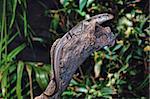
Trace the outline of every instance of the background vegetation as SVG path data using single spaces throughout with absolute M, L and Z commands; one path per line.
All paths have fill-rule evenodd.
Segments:
M 149 40 L 150 32 L 148 10 L 148 6 L 147 0 L 64 0 L 50 1 L 55 3 L 57 5 L 55 9 L 50 9 L 44 4 L 42 0 L 37 2 L 45 8 L 44 15 L 51 18 L 50 23 L 49 29 L 49 33 L 51 33 L 50 41 L 45 40 L 41 37 L 37 37 L 35 33 L 30 24 L 28 17 L 28 11 L 31 9 L 28 9 L 29 0 L 0 0 L 0 43 L 0 98 L 19 98 L 17 99 L 25 98 L 29 98 L 33 99 L 33 97 L 40 94 L 46 87 L 49 81 L 50 73 L 50 63 L 46 64 L 41 62 L 24 61 L 17 58 L 20 53 L 28 46 L 33 48 L 33 41 L 40 43 L 45 44 L 45 42 L 53 42 L 59 37 L 66 33 L 72 27 L 80 21 L 90 16 L 101 13 L 106 12 L 112 13 L 115 17 L 115 19 L 103 25 L 109 25 L 112 29 L 114 33 L 118 35 L 116 42 L 114 46 L 110 48 L 106 47 L 98 52 L 94 52 L 86 62 L 82 65 L 74 76 L 67 89 L 63 92 L 62 96 L 64 99 L 73 98 L 71 97 L 78 98 L 93 99 L 97 98 L 108 99 L 106 98 L 113 99 L 111 98 L 120 99 L 128 98 L 141 99 L 148 99 L 149 93 L 149 53 L 150 49 Z M 12 49 L 10 46 L 14 41 L 17 37 L 22 37 L 26 40 L 23 40 L 17 45 Z M 87 67 L 87 70 L 83 69 Z

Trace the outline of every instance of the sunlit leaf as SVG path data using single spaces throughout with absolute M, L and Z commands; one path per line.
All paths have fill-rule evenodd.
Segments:
M 60 0 L 60 3 L 64 5 L 62 6 L 66 6 L 68 2 L 68 0 Z
M 101 68 L 102 62 L 102 60 L 101 60 L 95 64 L 94 68 L 95 78 L 98 78 L 100 75 Z
M 79 3 L 79 7 L 80 11 L 82 11 L 86 4 L 87 0 L 80 0 Z
M 126 16 L 127 18 L 131 20 L 133 17 L 131 13 L 127 13 Z
M 33 99 L 33 94 L 32 81 L 32 76 L 31 78 L 32 71 L 32 67 L 28 65 L 26 65 L 26 69 L 29 77 L 30 91 L 30 98 Z
M 3 97 L 5 97 L 7 93 L 7 86 L 6 88 L 8 80 L 7 78 L 8 74 L 8 71 L 5 71 L 2 76 L 1 82 L 1 86 L 2 92 Z
M 18 0 L 19 4 L 21 4 L 21 0 Z
M 124 41 L 123 40 L 119 40 L 119 42 L 117 39 L 117 44 L 122 45 L 124 44 Z
M 13 10 L 11 21 L 9 27 L 10 28 L 12 28 L 12 26 L 14 22 L 16 14 L 17 1 L 18 0 L 13 0 L 13 8 L 12 12 Z
M 76 80 L 72 79 L 70 83 L 71 87 L 73 85 L 78 85 L 79 84 Z
M 16 64 L 14 64 L 12 63 L 10 67 L 9 65 L 9 74 L 13 73 L 16 69 Z
M 71 91 L 65 91 L 65 93 L 64 91 L 62 95 L 64 95 L 71 96 L 75 94 L 75 92 Z
M 121 19 L 120 17 L 119 23 L 120 25 L 133 26 L 133 22 L 126 18 L 127 17 L 122 17 Z
M 24 63 L 20 61 L 19 61 L 17 69 L 17 79 L 16 88 L 16 92 L 18 99 L 22 99 L 23 98 L 21 92 L 22 92 L 21 85 L 22 78 L 24 66 Z
M 60 21 L 59 14 L 55 14 L 53 17 L 53 20 L 51 22 L 51 28 L 55 30 L 56 30 L 59 24 L 59 19 Z
M 76 90 L 78 92 L 82 92 L 87 93 L 88 91 L 86 88 L 82 87 L 77 87 Z
M 34 69 L 36 76 L 36 80 L 38 83 L 40 87 L 40 88 L 44 90 L 47 86 L 48 84 L 48 80 L 49 78 L 47 72 L 44 71 L 37 67 L 32 68 Z
M 88 6 L 95 0 L 87 0 L 87 1 L 86 7 L 90 7 Z
M 150 46 L 148 44 L 144 49 L 145 53 L 147 51 L 150 51 Z
M 122 47 L 122 45 L 116 45 L 112 51 L 115 51 Z
M 0 19 L 0 29 L 1 31 L 2 24 L 2 20 Z M 3 6 L 1 5 L 0 8 L 0 12 L 4 11 L 3 10 Z M 4 3 L 2 2 L 4 1 L 0 0 L 0 4 L 2 4 Z M 0 13 L 0 17 L 1 19 L 2 17 L 2 13 Z
M 24 36 L 27 37 L 28 35 L 28 34 L 27 31 L 28 33 L 27 29 L 28 31 L 27 26 L 27 15 L 25 9 L 23 12 L 23 16 L 24 28 Z
M 125 32 L 125 37 L 128 38 L 132 32 L 133 28 L 134 27 L 128 27 L 126 31 Z
M 126 81 L 119 79 L 118 79 L 116 83 L 117 84 L 121 84 L 119 85 L 123 84 L 126 84 Z
M 81 11 L 78 9 L 74 10 L 82 16 L 85 16 L 86 14 L 86 12 L 85 11 Z
M 111 52 L 108 46 L 105 46 L 104 48 L 108 53 L 112 53 Z
M 106 96 L 104 95 L 109 95 L 113 93 L 113 90 L 112 89 L 108 87 L 105 87 L 101 89 L 101 90 L 102 95 Z

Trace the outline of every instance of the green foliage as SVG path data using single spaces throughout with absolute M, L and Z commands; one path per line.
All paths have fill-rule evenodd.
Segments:
M 119 36 L 114 46 L 110 48 L 106 47 L 102 50 L 94 53 L 94 59 L 96 63 L 95 62 L 94 71 L 95 76 L 96 77 L 92 79 L 89 77 L 86 79 L 83 80 L 87 82 L 87 79 L 90 84 L 73 80 L 72 81 L 67 89 L 63 94 L 62 96 L 65 97 L 79 97 L 77 98 L 86 97 L 87 99 L 98 98 L 98 97 L 105 98 L 112 98 L 118 96 L 119 93 L 119 97 L 129 98 L 122 94 L 130 94 L 130 98 L 139 98 L 144 97 L 142 98 L 147 97 L 145 93 L 140 93 L 142 89 L 143 90 L 145 91 L 149 89 L 147 89 L 149 76 L 147 72 L 148 72 L 148 52 L 150 51 L 149 46 L 149 39 L 146 37 L 150 36 L 150 33 L 148 25 L 148 18 L 142 11 L 139 7 L 133 6 L 132 10 L 128 12 L 125 12 L 126 9 L 121 9 L 118 15 L 118 20 L 115 21 L 116 26 L 115 24 L 114 28 L 116 28 L 117 33 Z M 87 10 L 83 10 L 87 2 L 91 0 L 80 0 L 79 5 L 79 11 L 77 8 L 76 13 L 77 13 L 82 16 L 86 16 L 86 17 L 90 14 L 87 14 L 90 7 L 88 4 L 87 9 Z M 137 3 L 136 1 L 127 2 L 120 0 L 115 2 L 120 5 L 127 4 L 129 5 Z M 91 3 L 95 8 L 103 5 L 96 4 L 98 5 L 95 5 L 95 4 L 96 1 L 91 1 Z M 107 77 L 103 77 L 103 72 L 107 73 Z M 139 75 L 143 76 L 139 78 L 138 75 Z M 94 9 L 94 11 L 97 11 L 97 9 Z M 95 79 L 96 78 L 99 78 L 99 80 Z M 139 67 L 143 69 L 140 69 L 139 71 Z M 127 89 L 123 88 L 127 87 Z M 99 11 L 101 10 L 100 8 Z M 140 80 L 135 80 L 138 79 Z
M 16 89 L 17 87 L 16 92 L 18 99 L 22 99 L 21 90 L 21 82 L 23 71 L 24 66 L 23 62 L 19 62 L 18 64 L 17 71 L 17 80 Z
M 60 6 L 58 2 L 55 2 L 59 5 L 57 10 L 50 9 L 45 12 L 47 16 L 50 15 L 52 19 L 49 31 L 50 30 L 54 35 L 53 38 L 54 41 L 61 33 L 65 33 L 72 27 L 76 24 L 83 19 L 99 13 L 106 12 L 113 12 L 116 18 L 110 24 L 114 32 L 118 35 L 116 43 L 113 47 L 101 49 L 100 51 L 94 52 L 93 56 L 95 63 L 93 70 L 92 69 L 93 74 L 86 75 L 86 73 L 80 73 L 84 75 L 73 78 L 70 83 L 68 88 L 63 92 L 62 96 L 64 99 L 73 98 L 97 99 L 98 98 L 106 99 L 119 98 L 148 98 L 148 95 L 149 73 L 148 69 L 149 59 L 150 44 L 149 46 L 150 27 L 148 26 L 149 20 L 149 16 L 146 15 L 144 10 L 139 4 L 143 2 L 139 0 L 114 0 L 109 2 L 105 1 L 106 2 L 95 0 L 78 0 L 79 2 L 72 0 L 60 0 Z M 34 34 L 32 29 L 29 24 L 27 16 L 28 15 L 27 8 L 27 0 L 6 0 L 0 0 L 0 31 L 1 29 L 0 39 L 0 98 L 16 98 L 20 99 L 22 98 L 29 97 L 33 99 L 34 91 L 37 90 L 44 90 L 49 82 L 50 72 L 50 64 L 44 64 L 37 62 L 36 63 L 32 62 L 16 61 L 16 57 L 26 46 L 26 44 L 22 43 L 14 49 L 8 52 L 8 46 L 14 39 L 22 34 L 27 39 L 30 46 L 32 46 L 31 39 Z M 35 38 L 35 41 L 39 41 L 42 44 L 44 40 L 40 38 Z M 20 9 L 16 10 L 18 6 Z
M 33 99 L 33 93 L 32 80 L 34 83 L 36 79 L 37 80 L 41 88 L 42 89 L 46 88 L 46 87 L 48 83 L 48 76 L 50 76 L 50 65 L 43 64 L 45 65 L 39 69 L 39 67 L 37 63 L 33 63 L 20 61 L 16 61 L 16 57 L 26 46 L 26 44 L 22 43 L 14 49 L 10 51 L 8 51 L 9 44 L 11 44 L 14 40 L 16 37 L 21 36 L 22 31 L 23 29 L 23 34 L 27 39 L 30 43 L 30 37 L 32 36 L 31 29 L 29 26 L 27 18 L 27 14 L 26 10 L 27 6 L 26 4 L 26 0 L 21 0 L 23 1 L 17 0 L 10 0 L 6 2 L 6 0 L 0 0 L 0 25 L 0 71 L 0 98 L 4 98 L 7 99 L 12 98 L 16 98 L 20 99 L 30 95 L 27 93 L 31 93 L 30 94 L 31 99 Z M 35 75 L 41 75 L 34 78 L 32 78 L 30 77 L 35 73 Z M 21 9 L 20 13 L 17 9 L 16 10 L 17 6 L 21 8 Z M 26 90 L 28 91 L 24 94 L 23 95 L 24 90 Z M 25 78 L 26 74 L 28 74 L 28 78 Z M 40 80 L 45 82 L 44 83 L 40 82 Z M 27 82 L 23 82 L 24 79 Z M 34 68 L 33 70 L 32 72 L 32 68 Z
M 79 7 L 80 11 L 82 11 L 86 4 L 87 0 L 79 0 Z
M 50 68 L 49 67 L 51 66 L 46 65 L 48 66 L 42 67 L 40 68 L 39 66 L 38 68 L 36 67 L 33 68 L 36 74 L 36 80 L 38 83 L 40 87 L 40 89 L 41 87 L 43 91 L 46 87 L 47 87 L 49 79 L 49 76 L 46 74 L 50 74 Z

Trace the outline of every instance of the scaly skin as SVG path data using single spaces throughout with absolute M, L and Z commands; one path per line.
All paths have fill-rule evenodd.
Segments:
M 59 80 L 60 82 L 59 78 L 60 80 L 60 73 L 59 75 L 60 71 L 60 63 L 61 53 L 63 48 L 65 44 L 61 42 L 65 41 L 64 40 L 64 39 L 68 39 L 68 37 L 73 38 L 69 36 L 72 35 L 76 35 L 76 33 L 73 34 L 72 31 L 75 29 L 79 29 L 76 27 L 81 27 L 81 30 L 78 32 L 82 33 L 84 30 L 84 26 L 91 22 L 92 21 L 94 21 L 96 23 L 101 24 L 106 21 L 110 20 L 114 17 L 110 14 L 104 13 L 106 14 L 100 14 L 92 17 L 88 19 L 82 21 L 77 25 L 73 28 L 60 39 L 56 47 L 54 58 L 54 62 L 53 67 L 54 65 L 53 69 L 54 67 L 54 76 L 56 83 L 56 87 L 55 92 L 59 91 L 57 90 L 62 90 L 60 89 L 59 88 L 60 84 Z
M 76 35 L 78 39 L 80 36 L 80 35 L 84 36 L 81 34 L 86 34 L 86 33 L 90 35 L 90 31 L 93 35 L 94 30 L 92 31 L 91 31 L 96 23 L 101 24 L 104 22 L 113 18 L 114 17 L 110 14 L 104 13 L 106 14 L 100 14 L 92 17 L 88 19 L 86 19 L 82 21 L 74 27 L 68 32 L 59 40 L 56 40 L 53 45 L 51 49 L 51 63 L 53 67 L 53 72 L 51 80 L 46 90 L 38 97 L 35 98 L 38 99 L 48 99 L 48 97 L 52 98 L 53 99 L 58 99 L 60 94 L 61 94 L 62 89 L 62 83 L 59 81 L 63 80 L 65 80 L 60 77 L 61 76 L 60 74 L 61 64 L 62 66 L 60 59 L 61 61 L 63 49 L 68 42 L 69 41 L 70 41 L 72 37 L 73 40 Z M 111 35 L 112 33 L 107 35 L 109 36 L 108 42 L 111 46 L 112 45 L 114 40 L 112 39 L 115 36 Z M 106 34 L 110 32 L 110 28 L 105 29 L 105 31 L 108 30 L 108 32 Z M 101 39 L 99 38 L 100 42 L 99 40 L 98 42 L 102 43 Z M 68 75 L 69 77 L 74 73 L 71 73 L 71 75 Z M 97 43 L 98 45 L 96 46 L 99 46 L 99 43 Z M 63 87 L 67 87 L 68 86 L 63 86 Z M 92 39 L 95 40 L 95 38 Z M 109 37 L 113 37 L 111 38 Z M 101 46 L 103 46 L 102 44 Z M 75 68 L 74 70 L 76 70 Z M 82 49 L 81 50 L 82 52 Z

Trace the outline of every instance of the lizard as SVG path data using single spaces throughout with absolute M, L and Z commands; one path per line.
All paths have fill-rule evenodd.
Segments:
M 61 39 L 57 40 L 56 39 L 56 43 L 55 41 L 54 44 L 51 49 L 51 55 L 52 53 L 51 58 L 52 58 L 51 62 L 53 67 L 53 73 L 52 78 L 49 85 L 44 93 L 44 95 L 48 96 L 52 96 L 53 95 L 59 90 L 61 90 L 60 85 L 61 85 L 60 78 L 60 69 L 61 65 L 60 63 L 61 63 L 60 59 L 62 56 L 62 51 L 64 47 L 67 43 L 66 41 L 68 41 L 72 39 L 74 37 L 78 36 L 82 34 L 86 31 L 86 27 L 87 29 L 89 28 L 94 29 L 92 28 L 96 26 L 91 26 L 97 24 L 95 23 L 101 24 L 106 21 L 111 19 L 114 17 L 110 14 L 104 13 L 105 14 L 100 14 L 92 17 L 88 19 L 86 19 L 82 21 L 74 27 L 64 35 Z M 110 44 L 114 42 L 114 41 L 113 37 L 114 39 L 115 37 L 111 35 L 110 37 L 108 34 L 108 38 L 110 38 L 109 42 L 107 43 Z M 50 92 L 51 87 L 48 87 L 51 86 L 55 87 L 51 93 Z M 99 42 L 101 42 L 106 39 L 105 38 L 101 39 L 100 40 Z M 105 30 L 109 30 L 109 28 L 107 28 L 103 30 L 107 31 Z M 104 29 L 103 28 L 102 28 L 99 26 L 100 29 Z M 97 46 L 99 46 L 98 44 Z
M 59 73 L 58 75 L 59 71 L 60 63 L 61 52 L 64 45 L 62 42 L 65 40 L 63 39 L 69 39 L 67 37 L 72 35 L 76 35 L 75 32 L 72 32 L 73 30 L 78 28 L 78 27 L 82 27 L 80 28 L 81 30 L 80 29 L 81 32 L 84 31 L 84 25 L 88 25 L 88 22 L 89 20 L 94 21 L 100 24 L 102 24 L 104 22 L 113 18 L 114 17 L 110 14 L 104 13 L 106 14 L 101 14 L 94 16 L 89 19 L 84 20 L 77 25 L 77 27 L 76 26 L 73 28 L 61 38 L 56 46 L 56 49 L 54 59 L 54 69 L 55 75 L 54 73 L 56 84 L 56 90 L 55 91 L 59 90 Z

